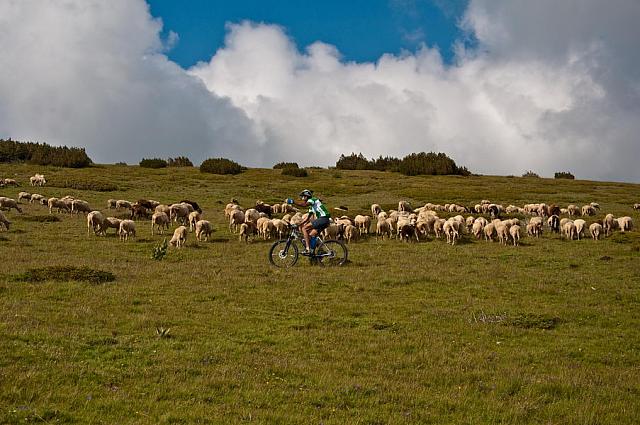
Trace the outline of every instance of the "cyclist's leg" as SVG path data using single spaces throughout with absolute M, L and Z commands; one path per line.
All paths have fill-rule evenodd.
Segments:
M 310 237 L 311 237 L 310 233 L 310 229 L 313 229 L 311 222 L 307 222 L 302 226 L 301 230 L 303 234 L 303 237 L 305 241 L 305 247 L 310 250 Z

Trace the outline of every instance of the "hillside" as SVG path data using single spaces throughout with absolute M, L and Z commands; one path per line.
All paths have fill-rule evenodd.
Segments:
M 152 260 L 151 253 L 164 237 L 151 234 L 150 221 L 139 221 L 136 241 L 120 242 L 111 229 L 107 237 L 88 236 L 85 218 L 54 213 L 59 221 L 50 221 L 48 209 L 38 204 L 22 204 L 24 213 L 4 212 L 12 222 L 9 232 L 0 232 L 0 393 L 0 423 L 39 421 L 62 423 L 368 423 L 531 423 L 632 424 L 640 415 L 640 377 L 636 371 L 640 360 L 640 235 L 637 229 L 600 240 L 565 241 L 546 231 L 541 239 L 523 237 L 521 247 L 503 246 L 465 236 L 456 247 L 435 239 L 410 244 L 371 238 L 350 244 L 350 264 L 336 269 L 313 267 L 303 261 L 290 271 L 271 268 L 266 257 L 271 241 L 240 242 L 229 230 L 221 210 L 232 197 L 248 208 L 257 201 L 279 202 L 309 187 L 331 207 L 348 206 L 348 214 L 367 213 L 373 201 L 390 210 L 403 198 L 417 207 L 427 202 L 472 205 L 485 198 L 505 205 L 544 202 L 562 205 L 598 202 L 602 209 L 588 223 L 609 213 L 631 216 L 640 227 L 640 214 L 631 207 L 640 201 L 640 185 L 589 181 L 498 177 L 422 176 L 408 177 L 395 173 L 368 171 L 311 170 L 307 178 L 282 177 L 279 170 L 252 169 L 234 176 L 209 175 L 192 168 L 151 169 L 108 165 L 77 169 L 0 164 L 0 178 L 14 178 L 23 186 L 0 188 L 0 195 L 17 199 L 18 191 L 80 198 L 106 213 L 107 199 L 151 198 L 167 204 L 189 198 L 198 202 L 217 231 L 210 242 L 196 243 L 191 233 L 183 250 L 171 248 L 163 261 Z M 72 281 L 17 282 L 16 276 L 31 268 L 49 266 L 83 266 L 115 274 L 116 281 L 98 284 Z M 28 187 L 28 178 L 38 171 L 46 175 L 48 183 L 44 188 Z M 158 336 L 158 328 L 171 329 L 165 337 Z

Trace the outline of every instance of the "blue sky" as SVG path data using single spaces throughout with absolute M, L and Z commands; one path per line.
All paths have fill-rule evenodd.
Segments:
M 445 61 L 450 62 L 453 55 L 452 46 L 455 40 L 463 37 L 457 24 L 466 7 L 467 0 L 322 0 L 277 1 L 271 0 L 249 0 L 237 1 L 203 0 L 178 1 L 172 0 L 148 0 L 152 16 L 163 19 L 163 36 L 167 39 L 170 30 L 179 35 L 179 42 L 166 54 L 185 69 L 201 61 L 207 61 L 223 44 L 226 32 L 225 23 L 236 23 L 246 20 L 280 25 L 301 50 L 317 40 L 336 46 L 344 61 L 374 62 L 385 53 L 399 54 L 403 49 L 413 52 L 423 43 L 430 47 L 438 46 Z

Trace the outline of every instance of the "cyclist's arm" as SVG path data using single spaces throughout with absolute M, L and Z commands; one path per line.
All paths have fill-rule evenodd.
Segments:
M 302 207 L 307 207 L 308 205 L 308 203 L 302 200 L 293 200 L 293 204 Z

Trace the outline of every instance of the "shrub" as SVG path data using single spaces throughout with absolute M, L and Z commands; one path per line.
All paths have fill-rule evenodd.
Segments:
M 79 148 L 63 146 L 53 146 L 43 143 L 24 142 L 14 141 L 10 139 L 6 140 L 0 139 L 0 163 L 5 162 L 26 162 L 31 164 L 44 165 L 48 165 L 72 168 L 83 168 L 91 165 L 92 161 L 87 155 L 84 148 Z
M 353 153 L 348 156 L 342 155 L 336 164 L 335 169 L 360 170 L 397 171 L 406 175 L 458 175 L 467 176 L 471 174 L 466 167 L 458 167 L 455 162 L 444 153 L 428 153 L 422 152 L 420 153 L 413 153 L 404 157 L 402 160 L 394 157 L 380 157 L 374 160 L 369 160 L 362 155 Z
M 238 174 L 247 169 L 236 162 L 225 158 L 211 158 L 204 161 L 200 166 L 200 171 L 203 172 L 217 174 Z
M 540 176 L 536 173 L 530 170 L 526 172 L 522 175 L 522 177 L 535 178 L 539 178 Z
M 575 177 L 572 173 L 568 172 L 557 172 L 554 174 L 554 178 L 557 179 L 571 179 L 571 180 L 575 179 Z
M 295 168 L 291 167 L 289 168 L 283 168 L 281 174 L 296 177 L 307 177 L 308 173 L 306 169 L 302 168 Z
M 299 168 L 299 166 L 297 163 L 293 162 L 282 162 L 275 164 L 273 167 L 273 169 L 277 169 L 294 168 Z
M 147 159 L 144 158 L 140 161 L 139 166 L 141 167 L 148 168 L 152 168 L 156 169 L 163 168 L 167 167 L 167 161 L 164 160 L 159 158 Z
M 169 167 L 193 167 L 193 163 L 190 160 L 190 159 L 184 156 L 179 156 L 181 157 L 172 158 L 168 158 L 167 163 Z
M 20 282 L 40 282 L 49 280 L 58 281 L 84 281 L 96 284 L 107 282 L 114 281 L 116 276 L 111 273 L 99 270 L 94 270 L 87 267 L 59 266 L 49 266 L 51 267 L 34 268 L 30 269 L 23 273 L 15 275 L 13 280 Z

